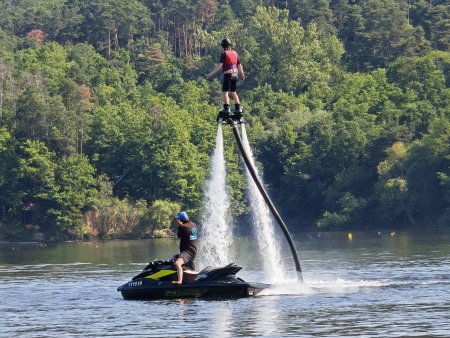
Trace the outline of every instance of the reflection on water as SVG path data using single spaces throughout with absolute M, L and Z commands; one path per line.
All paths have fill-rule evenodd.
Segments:
M 295 235 L 304 272 L 305 284 L 296 283 L 295 272 L 287 249 L 284 253 L 286 266 L 291 267 L 292 280 L 263 291 L 259 297 L 245 299 L 208 301 L 203 299 L 146 301 L 124 301 L 115 288 L 128 280 L 150 260 L 156 258 L 169 258 L 177 249 L 177 240 L 120 241 L 91 243 L 33 244 L 0 244 L 0 312 L 2 316 L 0 327 L 3 336 L 52 337 L 70 336 L 215 337 L 300 337 L 325 336 L 408 337 L 412 336 L 439 337 L 450 337 L 450 322 L 448 314 L 450 310 L 450 262 L 449 233 L 441 231 L 427 233 L 401 232 L 394 233 L 354 233 L 350 241 L 346 233 Z M 237 263 L 245 268 L 238 276 L 250 281 L 265 281 L 257 250 L 252 249 L 252 241 L 243 238 L 236 241 Z
M 207 333 L 212 337 L 234 337 L 229 331 L 232 319 L 232 309 L 227 302 L 221 301 L 223 302 L 219 301 L 214 304 L 214 314 L 215 314 L 210 323 L 210 328 Z
M 281 320 L 279 308 L 281 304 L 279 304 L 279 299 L 272 299 L 265 301 L 263 306 L 260 304 L 254 307 L 254 318 L 252 331 L 254 335 L 261 336 L 271 336 L 277 334 L 279 331 L 279 329 L 284 327 L 284 322 Z M 270 318 L 270 320 L 266 319 Z

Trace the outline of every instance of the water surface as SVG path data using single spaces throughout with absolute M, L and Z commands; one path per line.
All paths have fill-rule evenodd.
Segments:
M 201 300 L 124 301 L 116 287 L 126 282 L 152 258 L 170 258 L 177 249 L 177 242 L 172 240 L 156 240 L 50 244 L 28 243 L 0 244 L 0 312 L 2 316 L 0 323 L 1 337 L 59 337 L 64 336 L 101 337 L 352 337 L 450 337 L 450 232 L 433 230 L 428 232 L 412 231 L 353 233 L 353 240 L 349 240 L 346 233 L 300 234 L 294 237 L 304 272 L 304 284 L 296 283 L 293 263 L 288 248 L 283 248 L 283 255 L 292 279 L 263 292 L 260 297 L 232 300 Z M 266 281 L 271 279 L 263 273 L 263 265 L 253 239 L 241 238 L 236 243 L 237 263 L 245 268 L 238 276 L 250 281 Z

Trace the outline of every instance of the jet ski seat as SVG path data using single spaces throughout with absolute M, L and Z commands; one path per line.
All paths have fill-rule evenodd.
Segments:
M 242 269 L 243 268 L 238 266 L 234 263 L 231 263 L 223 267 L 213 267 L 209 266 L 204 268 L 204 269 L 199 272 L 195 280 L 198 281 L 215 280 L 224 276 L 230 275 L 234 275 Z

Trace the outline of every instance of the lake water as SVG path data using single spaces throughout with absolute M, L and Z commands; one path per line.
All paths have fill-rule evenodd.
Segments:
M 170 258 L 177 250 L 177 242 L 172 240 L 156 240 L 45 244 L 28 243 L 0 244 L 0 336 L 7 337 L 234 337 L 450 337 L 450 231 L 432 230 L 427 232 L 411 231 L 354 232 L 351 240 L 346 233 L 299 234 L 294 237 L 304 272 L 304 285 L 291 281 L 267 290 L 255 298 L 228 300 L 202 300 L 124 301 L 116 288 L 129 280 L 150 260 L 157 258 Z M 236 262 L 245 268 L 237 275 L 249 281 L 264 281 L 265 275 L 252 238 L 236 240 Z M 294 268 L 287 248 L 282 252 L 293 278 Z

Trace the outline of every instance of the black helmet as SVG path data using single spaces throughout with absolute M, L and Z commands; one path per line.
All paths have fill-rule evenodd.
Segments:
M 223 48 L 226 48 L 231 46 L 232 45 L 231 41 L 227 38 L 226 38 L 222 40 L 220 44 Z

